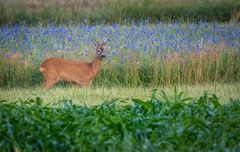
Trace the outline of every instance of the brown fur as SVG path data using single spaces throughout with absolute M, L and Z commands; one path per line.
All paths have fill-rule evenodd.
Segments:
M 87 86 L 91 85 L 92 82 L 99 72 L 101 68 L 102 63 L 102 59 L 98 56 L 100 55 L 101 56 L 103 52 L 103 48 L 99 55 L 96 51 L 96 55 L 92 62 L 89 63 L 85 62 L 72 61 L 70 60 L 59 58 L 49 58 L 44 61 L 40 66 L 40 70 L 43 74 L 45 81 L 42 85 L 45 88 L 49 88 L 56 84 L 57 82 L 62 81 L 72 82 L 82 86 Z M 104 44 L 99 44 L 98 42 L 98 48 L 102 48 L 103 45 L 106 45 Z

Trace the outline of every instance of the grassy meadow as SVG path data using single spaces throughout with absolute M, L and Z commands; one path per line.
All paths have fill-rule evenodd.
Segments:
M 105 101 L 113 99 L 128 99 L 129 102 L 131 99 L 138 98 L 144 100 L 148 100 L 151 96 L 152 90 L 157 89 L 156 93 L 156 97 L 159 98 L 161 97 L 161 91 L 164 91 L 169 97 L 173 96 L 174 86 L 156 87 L 119 87 L 121 86 L 115 87 L 97 87 L 80 88 L 76 86 L 69 86 L 67 87 L 60 86 L 47 90 L 39 87 L 31 88 L 18 88 L 20 87 L 12 88 L 0 88 L 0 101 L 5 99 L 10 102 L 14 102 L 20 99 L 24 101 L 30 98 L 41 97 L 44 105 L 51 103 L 56 103 L 60 101 L 64 101 L 65 99 L 72 100 L 73 104 L 90 106 L 103 104 Z M 230 99 L 240 99 L 240 84 L 238 81 L 237 83 L 227 84 L 219 84 L 221 83 L 213 84 L 186 85 L 178 86 L 176 87 L 178 92 L 184 92 L 184 98 L 189 98 L 190 97 L 196 99 L 203 95 L 205 92 L 209 94 L 215 94 L 219 99 L 219 103 L 223 104 L 230 101 Z
M 78 0 L 72 1 L 18 0 L 6 1 L 0 0 L 0 151 L 6 152 L 37 151 L 148 151 L 231 151 L 236 152 L 240 150 L 240 36 L 239 12 L 240 3 L 234 0 L 178 0 L 112 0 Z M 95 49 L 92 43 L 106 41 L 107 43 L 104 61 L 100 72 L 90 87 L 83 87 L 62 82 L 47 90 L 40 87 L 44 80 L 39 70 L 39 66 L 46 58 L 55 57 L 78 61 L 92 62 Z

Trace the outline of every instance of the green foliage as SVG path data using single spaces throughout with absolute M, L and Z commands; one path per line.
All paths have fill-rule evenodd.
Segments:
M 227 104 L 221 105 L 218 98 L 214 94 L 210 95 L 206 93 L 198 99 L 184 99 L 181 91 L 180 93 L 175 89 L 173 97 L 169 97 L 162 92 L 163 99 L 156 98 L 156 90 L 152 90 L 152 95 L 150 99 L 146 101 L 139 99 L 132 99 L 133 103 L 126 105 L 121 103 L 129 100 L 112 99 L 100 105 L 90 107 L 74 105 L 71 100 L 66 100 L 62 101 L 57 104 L 47 105 L 43 105 L 41 98 L 31 99 L 25 101 L 9 102 L 3 99 L 0 103 L 0 147 L 1 151 L 160 151 L 238 151 L 240 147 L 239 143 L 240 139 L 240 100 L 233 100 Z M 189 104 L 184 100 L 190 100 Z
M 183 93 L 183 91 L 178 93 L 176 86 L 174 88 L 174 93 L 172 98 L 169 98 L 164 91 L 161 91 L 161 97 L 162 97 L 164 101 L 171 102 L 184 102 L 191 99 L 192 98 L 183 98 L 184 91 Z

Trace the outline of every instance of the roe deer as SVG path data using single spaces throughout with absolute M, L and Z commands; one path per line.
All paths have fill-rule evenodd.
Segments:
M 97 44 L 94 44 L 96 47 L 95 57 L 91 63 L 85 62 L 80 62 L 59 58 L 49 58 L 44 61 L 40 66 L 40 72 L 42 72 L 44 77 L 45 81 L 42 85 L 42 87 L 46 88 L 50 88 L 57 83 L 57 82 L 62 81 L 72 82 L 82 86 L 90 86 L 93 80 L 99 72 L 100 71 L 103 60 L 103 58 L 105 58 L 104 52 L 105 52 L 104 46 L 106 45 L 106 41 L 101 43 L 97 42 Z

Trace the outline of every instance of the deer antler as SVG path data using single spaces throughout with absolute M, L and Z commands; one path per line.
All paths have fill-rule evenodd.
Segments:
M 101 45 L 103 45 L 103 46 L 107 44 L 107 39 L 105 38 Z
M 91 43 L 96 47 L 97 47 L 101 44 L 97 41 L 98 42 L 93 42 L 91 39 Z

